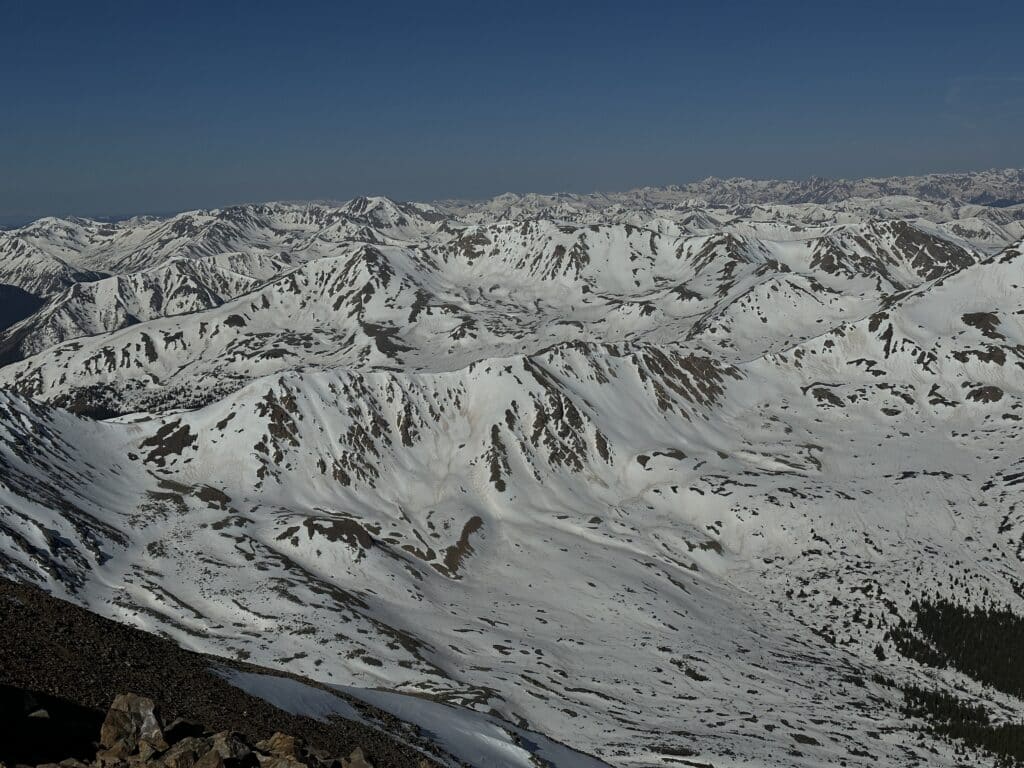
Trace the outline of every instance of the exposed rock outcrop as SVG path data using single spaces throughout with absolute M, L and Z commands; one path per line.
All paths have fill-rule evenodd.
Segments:
M 277 731 L 267 738 L 253 742 L 242 734 L 227 730 L 212 732 L 197 724 L 179 719 L 164 725 L 153 699 L 126 692 L 116 696 L 101 725 L 94 756 L 82 755 L 82 748 L 69 748 L 72 754 L 59 762 L 39 762 L 38 768 L 376 768 L 376 763 L 362 746 L 357 746 L 350 754 L 337 757 L 309 747 L 304 739 Z M 77 732 L 81 731 L 81 722 L 72 709 L 63 708 L 52 715 L 33 694 L 22 693 L 24 705 L 21 715 L 25 720 L 45 721 L 55 733 L 64 728 Z M 25 759 L 28 753 L 18 748 L 18 742 L 27 732 L 16 718 L 7 718 L 12 730 L 0 746 L 0 758 L 15 754 L 15 759 Z M 420 768 L 430 768 L 436 764 L 421 758 L 416 764 Z

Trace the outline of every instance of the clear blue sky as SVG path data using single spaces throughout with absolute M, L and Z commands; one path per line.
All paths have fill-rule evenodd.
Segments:
M 805 2 L 601 2 L 496 2 L 259 2 L 137 2 L 0 0 L 0 222 L 41 215 L 160 212 L 246 201 L 384 194 L 403 199 L 486 196 L 506 191 L 593 191 L 689 181 L 709 175 L 766 177 L 855 176 L 1024 165 L 1024 1 L 1013 2 Z

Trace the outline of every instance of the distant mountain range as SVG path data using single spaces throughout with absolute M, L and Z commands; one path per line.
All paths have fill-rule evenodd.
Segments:
M 674 202 L 699 199 L 712 206 L 765 204 L 836 203 L 855 197 L 910 196 L 927 202 L 982 205 L 992 207 L 1008 207 L 1024 203 L 1024 169 L 998 169 L 981 172 L 937 173 L 918 176 L 879 177 L 850 180 L 819 177 L 797 180 L 729 178 L 708 177 L 704 180 L 665 187 L 647 187 L 623 193 L 526 195 L 506 194 L 489 201 L 500 206 L 505 201 L 533 199 L 591 201 L 599 208 L 608 200 L 616 200 L 624 204 L 649 201 Z M 15 229 L 29 222 L 26 218 L 0 217 L 0 229 Z M 106 215 L 93 217 L 95 221 L 110 223 L 133 218 L 135 215 Z M 147 215 L 156 218 L 171 218 L 175 214 Z M 462 203 L 460 207 L 472 207 L 474 203 Z
M 886 177 L 851 180 L 815 177 L 799 180 L 758 180 L 742 178 L 725 179 L 710 177 L 701 181 L 665 187 L 645 187 L 622 193 L 600 194 L 502 195 L 483 203 L 469 203 L 464 207 L 498 211 L 503 206 L 549 201 L 548 204 L 603 208 L 613 203 L 631 207 L 670 206 L 698 202 L 704 205 L 718 207 L 742 205 L 813 204 L 833 204 L 857 198 L 913 197 L 926 202 L 956 205 L 980 205 L 990 207 L 1009 207 L 1024 203 L 1024 169 L 1004 169 L 979 172 L 929 174 L 921 176 Z
M 41 302 L 15 311 L 0 335 L 0 566 L 4 574 L 198 650 L 250 661 L 374 696 L 394 690 L 486 713 L 500 723 L 509 766 L 593 764 L 568 750 L 541 759 L 527 742 L 540 733 L 613 766 L 962 764 L 964 754 L 981 761 L 989 730 L 1024 717 L 1024 701 L 956 656 L 945 658 L 927 601 L 949 600 L 976 621 L 996 603 L 1020 614 L 1024 555 L 1024 462 L 1018 450 L 1024 393 L 1024 171 L 1011 170 L 847 182 L 718 180 L 605 195 L 505 195 L 479 202 L 405 203 L 375 196 L 342 203 L 270 203 L 113 222 L 48 218 L 0 234 L 0 281 Z M 969 739 L 927 715 L 961 699 L 979 710 Z

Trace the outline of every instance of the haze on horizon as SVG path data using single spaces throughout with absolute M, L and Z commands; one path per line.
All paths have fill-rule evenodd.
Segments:
M 796 2 L 673 3 L 652 0 L 629 5 L 604 2 L 547 4 L 450 2 L 438 7 L 406 2 L 348 5 L 307 2 L 289 10 L 268 2 L 149 5 L 68 2 L 4 3 L 8 34 L 0 51 L 3 79 L 0 131 L 0 226 L 43 216 L 154 213 L 259 200 L 348 198 L 365 193 L 402 199 L 481 198 L 508 191 L 583 192 L 683 183 L 711 175 L 784 178 L 885 176 L 1024 165 L 1024 72 L 1017 53 L 1024 8 L 1019 3 L 869 2 L 843 8 Z

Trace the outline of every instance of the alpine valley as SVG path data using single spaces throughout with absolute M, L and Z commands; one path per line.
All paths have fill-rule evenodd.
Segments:
M 978 733 L 1009 732 L 1024 719 L 1024 694 L 951 652 L 929 618 L 1024 614 L 1024 170 L 849 181 L 717 180 L 616 194 L 504 195 L 487 201 L 275 203 L 116 221 L 46 218 L 0 235 L 0 573 L 193 650 L 287 671 L 362 698 L 403 718 L 423 713 L 407 702 L 439 702 L 426 729 L 443 736 L 436 712 L 449 712 L 452 733 L 485 727 L 510 737 L 479 766 L 955 766 L 991 760 L 981 737 L 962 738 L 914 704 L 941 699 L 978 710 Z

